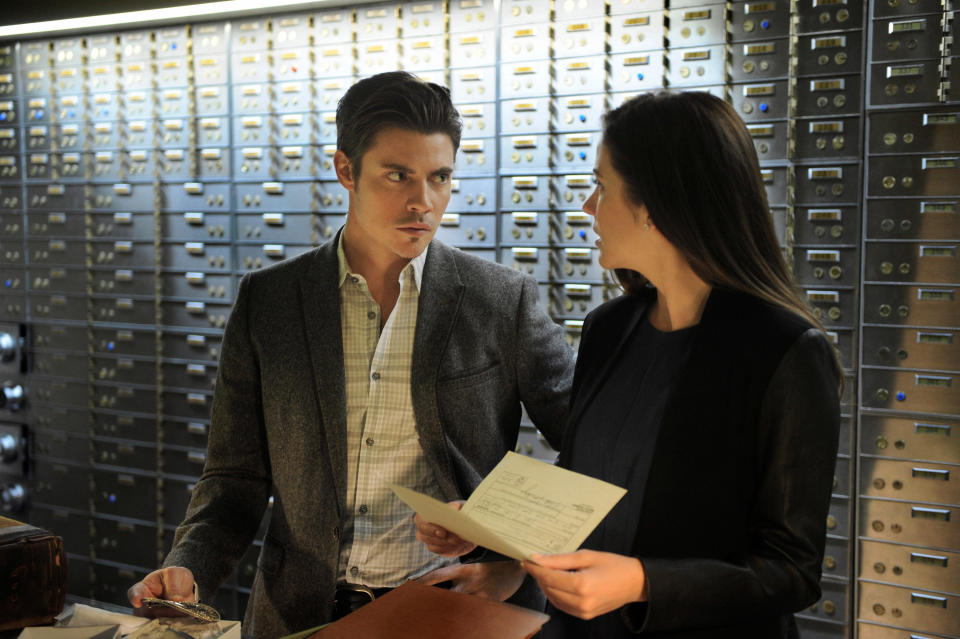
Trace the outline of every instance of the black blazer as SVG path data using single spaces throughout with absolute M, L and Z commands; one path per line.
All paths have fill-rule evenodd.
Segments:
M 655 449 L 633 549 L 646 568 L 650 601 L 622 608 L 622 620 L 632 631 L 653 636 L 688 637 L 788 637 L 797 635 L 792 615 L 820 598 L 819 581 L 839 431 L 838 377 L 831 349 L 823 333 L 798 316 L 747 295 L 714 289 L 708 298 L 691 354 L 674 396 L 667 405 Z M 640 295 L 625 295 L 596 308 L 585 320 L 574 381 L 570 421 L 558 463 L 567 466 L 580 414 L 601 385 L 623 340 L 634 330 L 657 293 L 652 288 Z

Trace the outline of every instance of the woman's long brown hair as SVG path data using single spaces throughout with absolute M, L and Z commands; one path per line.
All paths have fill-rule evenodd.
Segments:
M 799 293 L 780 248 L 769 209 L 755 149 L 745 124 L 729 104 L 705 92 L 645 94 L 631 99 L 605 115 L 603 141 L 615 169 L 625 181 L 628 197 L 635 205 L 645 205 L 656 228 L 682 253 L 698 276 L 712 286 L 752 295 L 802 316 L 814 326 L 823 327 Z M 638 291 L 649 283 L 641 273 L 619 268 L 616 274 L 627 293 Z M 838 375 L 842 381 L 842 365 L 836 360 Z

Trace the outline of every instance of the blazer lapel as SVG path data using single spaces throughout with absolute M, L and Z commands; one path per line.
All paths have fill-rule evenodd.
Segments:
M 435 470 L 437 481 L 447 500 L 461 497 L 454 481 L 454 469 L 447 450 L 438 408 L 437 387 L 441 358 L 459 315 L 464 286 L 460 279 L 452 249 L 434 240 L 430 245 L 423 273 L 413 351 L 411 378 L 413 408 L 421 446 L 428 461 Z
M 581 381 L 583 388 L 576 393 L 575 402 L 571 409 L 564 435 L 564 439 L 561 449 L 560 464 L 566 463 L 568 459 L 576 425 L 583 412 L 603 385 L 615 360 L 615 355 L 622 349 L 625 342 L 636 328 L 652 300 L 648 300 L 637 305 L 620 332 L 609 336 L 599 336 L 600 342 L 594 341 L 591 347 L 595 352 L 608 354 L 607 358 L 596 368 L 597 374 Z M 605 342 L 609 342 L 614 348 L 607 349 Z
M 339 272 L 337 254 L 338 235 L 318 250 L 313 267 L 301 280 L 301 303 L 322 425 L 329 458 L 329 464 L 337 493 L 341 513 L 345 510 L 346 490 L 346 406 L 341 317 L 341 303 L 338 282 Z
M 571 414 L 571 418 L 579 418 L 582 412 L 602 386 L 606 379 L 615 360 L 615 355 L 619 353 L 626 341 L 636 328 L 648 305 L 644 304 L 638 306 L 620 333 L 611 337 L 615 345 L 611 350 L 605 352 L 612 354 L 600 366 L 597 375 L 588 380 L 584 380 L 584 389 L 578 398 L 577 404 Z

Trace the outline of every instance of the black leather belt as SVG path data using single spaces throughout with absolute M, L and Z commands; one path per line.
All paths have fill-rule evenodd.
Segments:
M 392 589 L 388 587 L 382 588 L 371 588 L 363 585 L 351 584 L 338 584 L 335 591 L 331 621 L 339 619 L 353 612 L 368 603 L 384 595 Z

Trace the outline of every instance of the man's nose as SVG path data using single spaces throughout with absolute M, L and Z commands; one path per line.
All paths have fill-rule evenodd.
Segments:
M 407 206 L 408 210 L 422 212 L 429 211 L 431 206 L 430 201 L 428 184 L 424 181 L 413 180 L 408 193 Z

